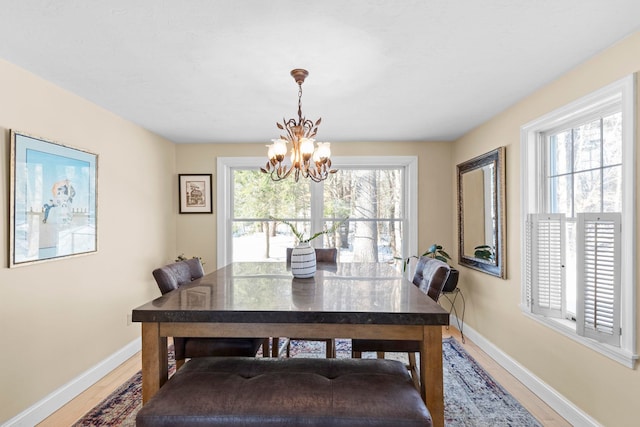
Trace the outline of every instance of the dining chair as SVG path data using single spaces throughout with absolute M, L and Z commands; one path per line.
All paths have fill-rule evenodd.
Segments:
M 337 264 L 338 252 L 338 248 L 315 248 L 316 256 L 316 262 L 320 262 L 333 264 Z M 286 260 L 287 264 L 291 264 L 291 256 L 293 248 L 286 248 Z
M 291 342 L 292 340 L 299 341 L 320 341 L 325 342 L 326 350 L 326 358 L 335 358 L 335 339 L 313 338 L 288 338 L 286 345 L 286 357 L 290 357 Z M 337 264 L 338 252 L 338 248 L 315 248 L 316 256 L 316 262 L 318 263 Z M 287 264 L 290 264 L 291 258 L 292 248 L 287 248 L 286 256 Z M 274 340 L 274 347 L 280 346 L 278 345 L 279 340 Z
M 416 361 L 416 353 L 420 353 L 420 342 L 407 340 L 386 340 L 364 339 L 352 339 L 352 357 L 356 358 L 360 358 L 362 352 L 376 352 L 378 358 L 384 358 L 385 352 L 404 352 L 408 353 L 409 362 L 407 367 L 411 373 L 414 384 L 419 390 L 419 374 Z M 427 294 L 430 298 L 437 302 L 442 292 L 450 272 L 451 267 L 448 264 L 436 259 L 425 256 L 422 256 L 417 262 L 414 276 L 412 282 L 416 286 L 423 292 Z
M 262 344 L 263 347 L 263 356 L 267 356 L 269 352 L 269 339 L 265 338 L 205 338 L 183 337 L 173 337 L 176 364 L 176 368 L 180 368 L 188 358 L 215 356 L 243 356 L 254 357 Z M 177 262 L 155 269 L 152 273 L 160 290 L 163 295 L 179 288 L 184 285 L 204 276 L 204 270 L 198 257 Z

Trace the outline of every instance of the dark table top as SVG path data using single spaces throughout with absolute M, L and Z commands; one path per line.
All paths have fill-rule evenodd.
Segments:
M 132 319 L 136 322 L 212 322 L 245 323 L 314 323 L 412 325 L 449 325 L 449 313 L 410 282 L 393 265 L 381 263 L 359 263 L 319 264 L 315 277 L 311 279 L 294 279 L 284 263 L 233 263 L 132 310 Z

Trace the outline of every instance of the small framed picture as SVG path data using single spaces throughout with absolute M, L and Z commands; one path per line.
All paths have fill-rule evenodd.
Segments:
M 179 214 L 192 213 L 212 213 L 212 174 L 179 174 Z
M 12 130 L 11 134 L 10 197 L 10 253 L 9 266 L 12 267 L 77 255 L 97 252 L 97 166 L 98 156 L 90 152 L 78 149 Z

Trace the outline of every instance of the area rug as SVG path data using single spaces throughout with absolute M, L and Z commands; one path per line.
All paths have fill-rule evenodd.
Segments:
M 443 342 L 443 367 L 444 379 L 445 423 L 446 427 L 541 427 L 540 423 L 515 399 L 484 370 L 464 349 L 454 338 L 445 338 Z M 140 371 L 78 421 L 74 426 L 135 426 L 135 417 L 141 406 L 141 372 Z M 325 356 L 324 342 L 293 341 L 290 357 L 307 357 L 320 358 Z M 336 340 L 336 358 L 351 358 L 350 340 Z M 387 356 L 405 362 L 406 354 L 392 353 Z M 175 369 L 172 355 L 170 351 L 171 375 Z M 365 353 L 362 357 L 375 357 L 375 353 Z

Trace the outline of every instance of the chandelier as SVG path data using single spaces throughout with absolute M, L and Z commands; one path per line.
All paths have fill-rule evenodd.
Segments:
M 287 178 L 292 172 L 296 183 L 301 177 L 308 178 L 315 182 L 323 181 L 331 174 L 335 173 L 337 169 L 331 169 L 331 154 L 329 142 L 317 142 L 317 147 L 314 147 L 315 137 L 321 118 L 314 123 L 302 116 L 301 98 L 302 94 L 302 85 L 309 72 L 303 69 L 294 69 L 290 72 L 298 85 L 298 120 L 290 119 L 276 124 L 279 129 L 286 131 L 286 135 L 282 135 L 277 139 L 273 139 L 273 144 L 268 145 L 268 161 L 265 168 L 260 168 L 262 172 L 270 175 L 272 181 L 280 181 Z M 283 164 L 289 143 L 291 143 L 290 165 Z

